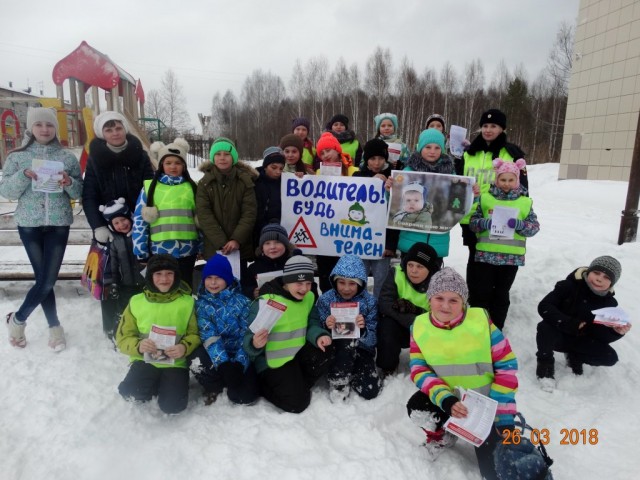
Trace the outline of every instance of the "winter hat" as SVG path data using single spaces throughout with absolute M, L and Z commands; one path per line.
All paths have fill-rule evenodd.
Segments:
M 294 119 L 293 118 L 291 130 L 292 132 L 296 129 L 295 128 L 299 126 L 303 126 L 307 128 L 308 132 L 310 132 L 310 122 L 307 118 L 303 117 L 298 117 Z
M 333 284 L 337 284 L 337 280 L 341 279 L 353 281 L 360 287 L 364 286 L 363 280 L 359 278 L 353 277 L 349 277 L 341 275 L 333 275 L 331 278 Z M 359 288 L 358 292 L 362 291 Z
M 434 113 L 429 116 L 426 121 L 425 126 L 428 130 L 430 124 L 434 121 L 438 121 L 442 126 L 443 131 L 446 131 L 446 123 L 444 118 L 442 115 Z
M 233 165 L 237 164 L 238 160 L 238 152 L 234 143 L 230 139 L 223 137 L 218 137 L 214 142 L 211 147 L 210 152 L 210 159 L 213 164 L 214 160 L 214 156 L 216 152 L 223 151 L 229 151 L 233 159 Z
M 374 138 L 366 142 L 364 146 L 363 153 L 363 159 L 366 163 L 369 159 L 374 156 L 381 156 L 386 160 L 384 161 L 388 160 L 388 146 L 386 142 L 378 138 Z
M 162 161 L 168 156 L 174 156 L 180 158 L 186 168 L 187 164 L 186 161 L 188 152 L 190 147 L 187 141 L 183 138 L 177 138 L 171 143 L 166 145 L 162 142 L 158 141 L 154 142 L 150 148 L 151 158 L 156 161 L 159 166 L 158 170 L 162 172 Z
M 234 282 L 234 278 L 231 265 L 226 256 L 217 253 L 208 260 L 202 272 L 202 278 L 203 280 L 212 275 L 222 278 L 226 282 L 227 286 L 231 286 Z
M 339 142 L 335 136 L 330 132 L 326 132 L 322 134 L 317 143 L 316 148 L 318 155 L 324 150 L 328 149 L 332 149 L 342 153 L 342 148 Z
M 174 272 L 175 276 L 174 283 L 172 286 L 171 290 L 173 290 L 179 285 L 181 280 L 178 260 L 172 256 L 167 254 L 152 255 L 147 264 L 145 279 L 148 287 L 156 292 L 158 290 L 153 283 L 153 273 L 163 270 L 170 270 Z
M 420 193 L 425 200 L 426 196 L 427 188 L 423 185 L 418 182 L 412 182 L 410 183 L 409 183 L 403 187 L 402 191 L 403 197 L 405 193 L 414 191 Z
M 467 285 L 463 277 L 453 269 L 449 267 L 445 267 L 439 271 L 431 278 L 427 292 L 427 296 L 430 300 L 435 295 L 444 292 L 452 292 L 456 293 L 462 297 L 463 302 L 466 306 L 468 299 L 469 293 Z
M 260 249 L 267 241 L 275 240 L 281 243 L 287 247 L 291 246 L 290 245 L 286 229 L 277 223 L 271 223 L 264 226 L 261 231 L 259 239 L 259 245 Z
M 297 148 L 301 156 L 303 153 L 304 145 L 302 139 L 298 136 L 294 134 L 287 134 L 280 139 L 279 145 L 282 150 L 286 148 L 291 146 Z
M 506 116 L 503 112 L 498 109 L 489 109 L 482 114 L 479 124 L 481 128 L 485 124 L 492 123 L 497 125 L 504 129 L 506 128 Z
M 115 231 L 113 224 L 113 220 L 119 217 L 123 217 L 127 218 L 131 221 L 131 215 L 129 207 L 127 206 L 123 197 L 121 197 L 116 200 L 112 200 L 105 205 L 100 205 L 99 210 L 102 214 L 104 218 L 108 223 L 109 228 L 113 231 Z
M 125 133 L 129 133 L 128 123 L 125 118 L 121 113 L 113 111 L 105 111 L 97 116 L 94 120 L 93 127 L 95 135 L 100 139 L 104 139 L 102 131 L 105 124 L 111 121 L 116 121 L 121 123 L 125 129 Z
M 283 283 L 285 284 L 305 281 L 309 281 L 313 282 L 314 278 L 314 270 L 313 265 L 310 259 L 302 255 L 297 255 L 290 258 L 285 264 L 283 270 Z
M 445 137 L 441 132 L 436 129 L 431 128 L 422 131 L 420 135 L 418 140 L 417 151 L 421 152 L 424 147 L 429 144 L 435 143 L 441 148 L 443 155 L 445 152 Z
M 517 180 L 516 185 L 516 189 L 520 184 L 519 179 L 520 175 L 520 171 L 526 167 L 526 161 L 521 158 L 513 162 L 508 162 L 503 160 L 499 158 L 493 159 L 493 166 L 496 173 L 496 181 L 501 174 L 507 173 L 511 173 L 515 175 Z
M 425 266 L 428 269 L 430 277 L 432 275 L 440 269 L 440 260 L 434 248 L 426 243 L 422 242 L 416 242 L 409 250 L 402 260 L 402 266 L 404 271 L 406 271 L 406 266 L 410 260 Z
M 588 268 L 587 273 L 590 273 L 594 271 L 598 271 L 606 274 L 610 278 L 612 286 L 618 281 L 621 275 L 621 264 L 614 258 L 610 256 L 600 256 L 592 261 Z
M 380 113 L 374 117 L 374 123 L 376 132 L 378 132 L 381 124 L 383 120 L 387 119 L 392 122 L 394 127 L 394 131 L 397 132 L 398 128 L 398 122 L 397 115 L 390 113 Z
M 265 167 L 273 163 L 279 163 L 285 165 L 285 158 L 282 151 L 280 147 L 276 146 L 270 146 L 265 149 L 263 153 L 263 162 L 262 166 Z
M 326 126 L 326 130 L 331 131 L 332 129 L 333 124 L 337 122 L 343 123 L 346 129 L 350 128 L 349 127 L 349 121 L 348 117 L 343 114 L 335 114 L 329 121 Z
M 58 136 L 59 124 L 57 118 L 56 111 L 51 108 L 33 107 L 29 107 L 27 114 L 27 119 L 26 123 L 28 132 L 32 132 L 32 127 L 34 123 L 39 122 L 47 122 L 53 124 L 55 128 L 56 136 Z

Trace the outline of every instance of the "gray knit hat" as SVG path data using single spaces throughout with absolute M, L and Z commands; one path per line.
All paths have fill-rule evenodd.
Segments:
M 277 223 L 271 223 L 264 226 L 261 231 L 259 239 L 259 248 L 261 248 L 266 242 L 271 240 L 275 240 L 281 243 L 286 247 L 289 247 L 290 245 L 286 229 Z
M 591 263 L 588 268 L 588 273 L 593 271 L 597 271 L 605 273 L 610 278 L 612 286 L 618 281 L 621 275 L 621 264 L 614 258 L 610 256 L 601 256 L 594 259 Z
M 464 304 L 467 304 L 469 293 L 466 282 L 462 276 L 450 267 L 445 267 L 433 275 L 430 281 L 427 291 L 427 296 L 430 300 L 435 295 L 444 292 L 454 292 L 461 296 Z
M 310 259 L 302 255 L 296 255 L 287 260 L 283 269 L 283 283 L 285 284 L 305 281 L 309 281 L 313 282 L 314 278 L 314 270 L 313 265 Z

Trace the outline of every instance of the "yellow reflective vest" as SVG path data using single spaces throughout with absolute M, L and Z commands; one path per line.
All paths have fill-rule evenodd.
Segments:
M 526 238 L 515 231 L 513 239 L 508 239 L 497 237 L 492 238 L 490 234 L 490 230 L 485 230 L 477 234 L 478 240 L 476 247 L 478 251 L 519 255 L 524 255 L 526 251 Z M 532 201 L 530 197 L 521 196 L 514 200 L 501 200 L 497 199 L 492 195 L 487 193 L 480 196 L 480 204 L 484 218 L 490 217 L 495 206 L 501 206 L 519 209 L 517 219 L 522 220 L 528 216 L 532 207 Z
M 150 241 L 155 242 L 161 242 L 165 240 L 198 240 L 198 234 L 194 219 L 195 205 L 195 197 L 190 182 L 184 182 L 178 185 L 167 185 L 157 181 L 152 202 L 158 211 L 158 219 L 150 225 Z M 144 188 L 148 198 L 149 190 L 152 180 L 144 180 Z

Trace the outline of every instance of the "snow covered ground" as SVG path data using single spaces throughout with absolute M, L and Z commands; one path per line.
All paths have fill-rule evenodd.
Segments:
M 216 403 L 205 408 L 197 382 L 192 381 L 189 410 L 173 418 L 161 414 L 156 403 L 133 405 L 122 400 L 115 389 L 127 371 L 127 357 L 114 351 L 102 334 L 99 305 L 70 280 L 56 285 L 60 317 L 68 335 L 68 350 L 56 355 L 47 348 L 46 322 L 39 308 L 28 321 L 26 350 L 12 349 L 6 340 L 0 341 L 0 479 L 214 478 L 221 479 L 276 478 L 280 480 L 317 478 L 352 479 L 414 478 L 479 479 L 472 447 L 458 444 L 431 464 L 420 446 L 424 435 L 409 421 L 404 404 L 416 389 L 408 377 L 408 352 L 397 377 L 387 379 L 380 397 L 368 402 L 355 397 L 339 408 L 329 402 L 326 383 L 314 387 L 311 408 L 299 415 L 282 413 L 263 400 L 251 407 L 238 407 L 221 396 Z M 558 387 L 554 394 L 541 391 L 535 379 L 535 327 L 539 319 L 536 308 L 538 301 L 575 267 L 588 264 L 596 255 L 614 255 L 624 266 L 616 297 L 633 320 L 639 321 L 640 243 L 616 245 L 621 211 L 624 207 L 627 182 L 557 180 L 558 164 L 530 166 L 529 173 L 534 208 L 541 223 L 541 232 L 528 242 L 527 265 L 521 269 L 512 290 L 512 303 L 505 331 L 520 362 L 518 406 L 532 426 L 549 429 L 551 441 L 547 448 L 555 463 L 552 469 L 556 479 L 635 479 L 640 465 L 633 426 L 640 424 L 640 411 L 633 405 L 640 394 L 640 326 L 614 345 L 621 361 L 611 369 L 586 366 L 583 377 L 574 377 L 567 368 L 561 355 L 556 355 Z M 29 286 L 28 282 L 0 282 L 0 314 L 17 309 Z M 598 429 L 598 445 L 561 445 L 561 429 Z M 453 229 L 451 255 L 445 263 L 464 273 L 467 249 L 461 245 L 459 228 Z

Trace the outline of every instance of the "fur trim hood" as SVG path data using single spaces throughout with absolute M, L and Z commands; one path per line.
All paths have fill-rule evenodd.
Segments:
M 245 161 L 240 160 L 234 166 L 237 170 L 239 175 L 246 174 L 250 176 L 254 180 L 259 177 L 259 172 L 253 167 Z M 206 175 L 214 175 L 217 171 L 219 174 L 219 171 L 211 161 L 205 161 L 199 165 L 198 170 L 202 172 Z M 233 173 L 233 166 L 232 171 Z

